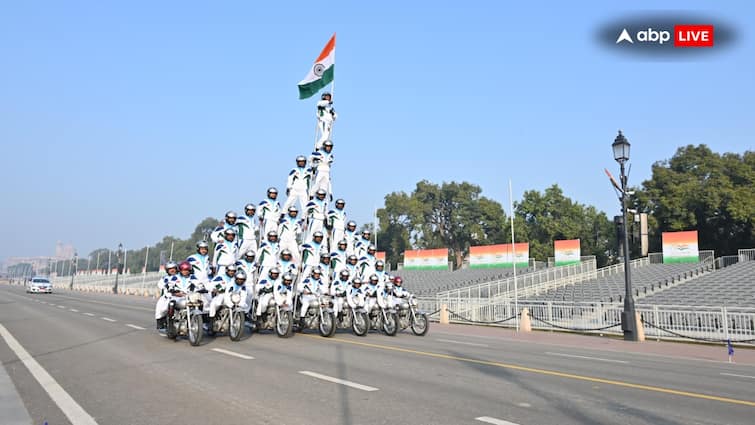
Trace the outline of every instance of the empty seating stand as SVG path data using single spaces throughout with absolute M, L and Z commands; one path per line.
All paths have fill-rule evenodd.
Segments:
M 484 269 L 463 269 L 455 271 L 421 270 L 400 270 L 393 273 L 402 277 L 408 290 L 420 296 L 431 296 L 438 292 L 453 289 L 469 286 L 481 283 L 503 279 L 513 276 L 513 269 L 507 268 L 488 268 Z M 526 268 L 521 269 L 517 268 L 517 275 L 527 273 L 533 269 Z

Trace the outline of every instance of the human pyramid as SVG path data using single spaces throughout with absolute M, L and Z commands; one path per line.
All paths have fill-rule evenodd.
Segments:
M 287 199 L 282 208 L 278 199 L 278 190 L 274 187 L 268 188 L 265 199 L 257 205 L 248 202 L 241 216 L 230 210 L 210 235 L 215 250 L 210 258 L 208 241 L 196 243 L 197 252 L 179 264 L 170 261 L 165 268 L 167 275 L 158 282 L 160 293 L 155 314 L 158 329 L 165 329 L 169 302 L 194 291 L 202 293 L 206 315 L 205 326 L 212 321 L 221 306 L 232 307 L 230 294 L 239 293 L 248 322 L 255 323 L 273 299 L 279 305 L 300 305 L 299 317 L 300 327 L 312 301 L 321 295 L 333 296 L 333 310 L 337 316 L 347 302 L 351 308 L 357 308 L 360 299 L 364 299 L 364 307 L 368 312 L 377 306 L 384 307 L 386 303 L 398 303 L 410 295 L 402 286 L 402 278 L 389 275 L 385 270 L 385 262 L 376 258 L 376 248 L 371 242 L 371 232 L 367 229 L 358 234 L 356 221 L 347 221 L 345 199 L 336 199 L 333 209 L 328 209 L 333 196 L 330 172 L 334 162 L 332 132 L 337 117 L 330 93 L 323 93 L 317 104 L 317 130 L 314 150 L 308 158 L 302 155 L 295 157 L 296 166 L 289 172 L 286 188 Z M 255 312 L 250 310 L 256 304 Z

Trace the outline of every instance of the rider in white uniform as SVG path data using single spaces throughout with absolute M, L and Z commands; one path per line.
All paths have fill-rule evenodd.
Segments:
M 333 272 L 334 276 L 338 274 L 343 268 L 344 270 L 346 266 L 346 262 L 348 255 L 346 250 L 348 245 L 346 240 L 344 238 L 338 242 L 337 249 L 331 252 L 330 258 L 331 260 L 331 269 Z
M 344 210 L 345 206 L 345 200 L 338 198 L 335 203 L 335 208 L 330 210 L 327 215 L 326 226 L 332 234 L 330 238 L 331 244 L 339 241 L 343 239 L 345 235 L 346 219 L 346 214 Z
M 315 150 L 320 150 L 326 141 L 330 140 L 331 136 L 333 123 L 337 119 L 337 115 L 333 107 L 332 96 L 330 93 L 324 93 L 321 95 L 321 99 L 317 104 L 317 115 L 319 136 L 315 146 Z
M 310 190 L 310 196 L 317 192 L 316 191 L 321 189 L 326 191 L 330 196 L 331 201 L 332 199 L 332 190 L 330 176 L 330 172 L 334 157 L 332 152 L 333 148 L 333 143 L 329 140 L 325 141 L 321 150 L 312 153 L 310 160 L 310 164 L 315 171 L 314 178 L 314 184 L 311 185 Z
M 220 243 L 224 237 L 224 231 L 228 229 L 232 229 L 238 233 L 237 218 L 236 212 L 229 211 L 225 214 L 224 221 L 219 222 L 219 225 L 211 232 L 210 236 L 210 240 L 216 243 Z
M 330 294 L 333 298 L 334 315 L 338 316 L 343 310 L 344 306 L 344 302 L 346 302 L 346 296 L 349 289 L 349 271 L 344 269 L 339 272 L 337 279 L 335 279 L 330 287 Z
M 218 275 L 211 281 L 213 298 L 210 304 L 209 315 L 210 318 L 214 318 L 218 308 L 225 302 L 225 293 L 228 287 L 232 287 L 237 270 L 235 263 L 227 266 L 226 265 L 224 273 Z
M 214 263 L 218 268 L 217 274 L 222 276 L 226 267 L 236 262 L 239 256 L 239 245 L 236 237 L 237 231 L 233 228 L 228 228 L 223 232 L 224 238 L 216 244 L 214 255 Z
M 277 231 L 271 231 L 267 233 L 267 240 L 261 244 L 258 252 L 257 259 L 260 269 L 259 276 L 265 276 L 271 268 L 276 266 L 278 259 L 280 249 L 278 239 L 278 235 Z
M 325 286 L 322 281 L 322 272 L 319 267 L 315 267 L 312 271 L 310 276 L 302 281 L 297 289 L 300 296 L 301 309 L 300 310 L 299 325 L 300 329 L 304 327 L 304 318 L 310 305 L 313 301 L 317 301 L 319 296 L 323 294 L 325 290 Z
M 304 276 L 308 276 L 311 272 L 311 268 L 318 265 L 321 253 L 326 252 L 323 242 L 323 233 L 318 231 L 313 234 L 312 240 L 308 243 L 302 245 L 302 265 Z
M 375 265 L 377 261 L 376 254 L 376 247 L 373 245 L 369 245 L 366 253 L 359 261 L 358 270 L 359 268 L 359 274 L 362 279 L 365 279 L 372 275 L 375 271 Z
M 295 206 L 295 203 L 299 202 L 299 209 L 304 210 L 309 199 L 309 193 L 311 181 L 311 174 L 307 167 L 307 158 L 301 155 L 296 157 L 296 167 L 292 169 L 288 176 L 286 193 L 287 197 L 286 201 L 283 207 L 284 210 L 288 210 L 289 207 Z
M 324 189 L 317 190 L 313 199 L 309 201 L 306 207 L 307 223 L 308 235 L 307 240 L 311 240 L 315 232 L 324 232 L 325 216 L 327 209 L 327 201 L 325 200 L 327 193 Z
M 209 246 L 207 242 L 203 241 L 196 242 L 197 253 L 190 255 L 186 260 L 192 265 L 192 274 L 201 282 L 206 286 L 209 282 L 211 260 L 208 254 L 209 252 Z
M 273 293 L 276 287 L 280 282 L 280 270 L 276 267 L 271 267 L 266 276 L 260 278 L 256 286 L 255 291 L 257 294 L 257 302 L 255 316 L 260 317 L 267 308 L 270 301 L 274 297 Z
M 280 250 L 286 249 L 290 250 L 296 260 L 298 261 L 300 257 L 300 252 L 299 241 L 303 232 L 301 220 L 298 219 L 298 209 L 294 206 L 290 206 L 287 210 L 288 214 L 281 218 L 278 228 L 278 232 L 280 241 Z
M 170 290 L 177 280 L 176 276 L 178 272 L 178 265 L 174 262 L 168 262 L 165 267 L 167 275 L 160 278 L 158 281 L 157 285 L 160 295 L 156 303 L 155 312 L 156 325 L 158 330 L 165 329 L 166 327 L 166 317 L 170 300 L 172 296 Z
M 347 255 L 356 255 L 355 245 L 358 239 L 358 234 L 356 229 L 358 224 L 352 220 L 347 223 L 345 232 L 344 233 L 344 238 L 347 242 Z
M 357 277 L 352 279 L 350 287 L 347 293 L 347 302 L 351 309 L 355 310 L 365 305 L 365 293 L 362 287 L 362 281 Z
M 259 204 L 258 212 L 261 234 L 267 235 L 270 231 L 277 230 L 280 217 L 280 205 L 277 199 L 278 193 L 277 189 L 271 186 L 267 191 L 267 198 Z
M 244 206 L 244 214 L 237 218 L 238 235 L 241 243 L 240 248 L 240 252 L 246 252 L 249 250 L 257 250 L 258 246 L 257 237 L 257 233 L 259 229 L 256 216 L 256 205 L 249 203 Z
M 371 231 L 367 230 L 363 230 L 360 237 L 355 242 L 355 254 L 358 258 L 362 258 L 366 255 L 368 248 L 371 244 Z

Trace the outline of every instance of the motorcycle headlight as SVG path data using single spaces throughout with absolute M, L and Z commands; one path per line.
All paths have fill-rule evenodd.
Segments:
M 231 302 L 234 304 L 239 304 L 241 300 L 241 297 L 239 293 L 233 293 L 231 296 Z
M 413 299 L 411 301 L 411 305 L 415 307 L 419 304 L 418 303 L 417 300 Z
M 201 301 L 201 297 L 200 294 L 196 293 L 190 293 L 188 297 L 189 302 L 193 304 L 196 304 L 200 302 Z

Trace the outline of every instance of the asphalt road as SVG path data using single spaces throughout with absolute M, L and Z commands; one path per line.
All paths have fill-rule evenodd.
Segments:
M 330 340 L 309 332 L 283 340 L 271 332 L 249 335 L 236 344 L 227 337 L 205 338 L 201 347 L 191 347 L 186 340 L 170 341 L 154 331 L 153 299 L 69 292 L 46 295 L 26 295 L 21 287 L 0 285 L 0 360 L 14 388 L 4 384 L 0 392 L 0 418 L 21 417 L 24 409 L 33 423 L 166 424 L 481 424 L 518 425 L 577 424 L 753 424 L 755 416 L 755 365 L 722 363 L 663 355 L 639 356 L 623 352 L 480 337 L 458 329 L 433 326 L 424 338 L 405 332 L 391 338 L 374 332 L 362 338 L 340 332 Z M 31 356 L 27 358 L 18 352 L 20 347 Z M 678 344 L 680 356 L 687 346 Z

